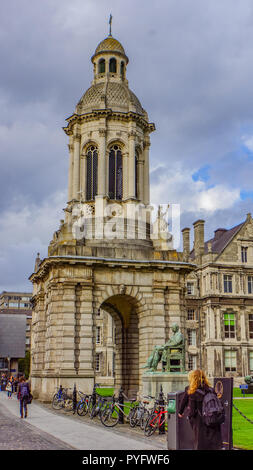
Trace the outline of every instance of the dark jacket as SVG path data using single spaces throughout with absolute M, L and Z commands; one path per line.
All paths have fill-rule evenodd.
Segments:
M 27 400 L 29 396 L 30 390 L 30 388 L 28 382 L 21 382 L 20 384 L 19 382 L 18 394 L 18 398 L 21 400 Z
M 186 387 L 179 409 L 179 414 L 183 414 L 186 407 L 187 409 L 187 414 L 192 428 L 194 433 L 194 450 L 216 450 L 221 449 L 222 445 L 221 432 L 221 426 L 217 425 L 213 427 L 209 427 L 204 424 L 202 420 L 202 404 L 204 395 L 196 390 L 193 394 L 189 395 L 187 392 L 189 387 Z M 207 392 L 210 388 L 205 385 L 201 390 Z M 211 388 L 212 392 L 215 390 Z

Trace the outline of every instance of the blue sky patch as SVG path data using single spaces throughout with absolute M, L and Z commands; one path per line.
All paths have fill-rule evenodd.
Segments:
M 210 167 L 210 165 L 206 165 L 202 167 L 199 170 L 192 174 L 192 179 L 195 181 L 201 181 L 206 182 L 208 181 L 210 177 L 209 173 Z

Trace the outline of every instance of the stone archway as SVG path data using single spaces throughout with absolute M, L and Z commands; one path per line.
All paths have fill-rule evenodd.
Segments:
M 116 328 L 115 349 L 115 366 L 114 370 L 115 384 L 115 388 L 118 389 L 122 386 L 125 394 L 130 397 L 134 396 L 138 393 L 140 384 L 139 381 L 139 323 L 137 309 L 137 302 L 135 298 L 125 294 L 117 294 L 111 296 L 101 303 L 100 308 L 104 310 L 112 316 Z

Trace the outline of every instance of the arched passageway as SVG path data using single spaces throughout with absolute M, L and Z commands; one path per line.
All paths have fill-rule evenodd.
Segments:
M 126 295 L 114 295 L 102 303 L 100 307 L 112 316 L 115 328 L 114 347 L 114 362 L 113 366 L 114 384 L 116 389 L 122 386 L 125 394 L 129 397 L 133 397 L 138 393 L 139 387 L 139 324 L 136 308 L 136 301 L 133 297 Z

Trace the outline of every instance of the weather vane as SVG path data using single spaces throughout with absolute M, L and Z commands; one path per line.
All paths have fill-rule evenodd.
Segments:
M 109 30 L 109 36 L 113 35 L 111 33 L 112 20 L 112 16 L 110 13 L 109 22 L 110 27 Z

